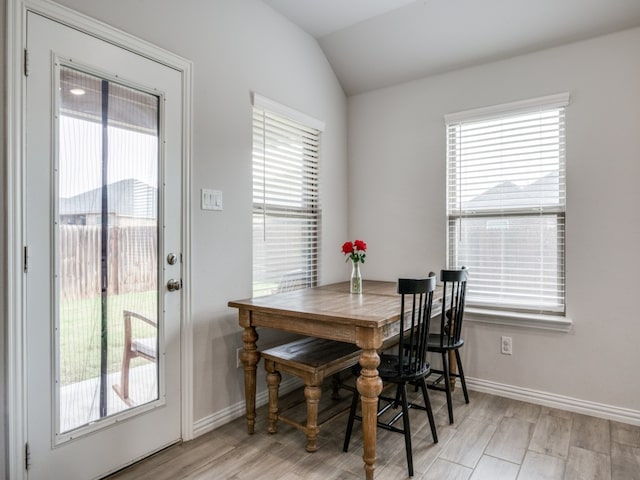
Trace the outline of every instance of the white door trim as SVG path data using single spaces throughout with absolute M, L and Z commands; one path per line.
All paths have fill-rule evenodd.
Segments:
M 192 62 L 96 20 L 47 0 L 7 0 L 6 21 L 7 96 L 6 101 L 6 152 L 7 156 L 6 185 L 7 217 L 6 287 L 7 349 L 6 385 L 8 418 L 7 427 L 8 452 L 7 457 L 9 479 L 21 480 L 26 477 L 25 465 L 26 419 L 25 318 L 25 282 L 23 268 L 25 220 L 24 216 L 25 116 L 25 99 L 26 85 L 24 59 L 27 11 L 31 11 L 175 69 L 182 74 L 183 109 L 182 146 L 182 209 L 183 281 L 181 323 L 181 420 L 182 439 L 187 440 L 193 439 L 193 342 L 191 316 L 191 288 L 190 189 L 192 118 Z

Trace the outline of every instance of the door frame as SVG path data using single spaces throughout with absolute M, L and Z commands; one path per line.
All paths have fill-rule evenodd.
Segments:
M 25 139 L 26 79 L 25 72 L 28 68 L 28 57 L 25 61 L 27 11 L 31 11 L 179 71 L 182 77 L 182 223 L 181 227 L 183 288 L 180 325 L 181 337 L 181 431 L 183 440 L 193 439 L 193 343 L 191 315 L 191 249 L 191 200 L 192 88 L 192 62 L 97 20 L 47 0 L 6 0 L 6 131 L 6 203 L 7 207 L 6 228 L 6 310 L 6 381 L 6 410 L 8 414 L 6 429 L 8 477 L 17 480 L 26 478 L 27 407 L 26 398 L 25 278 L 24 267 L 25 223 Z

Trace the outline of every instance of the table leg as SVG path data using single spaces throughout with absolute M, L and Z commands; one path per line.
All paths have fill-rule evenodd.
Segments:
M 249 435 L 254 433 L 256 413 L 256 366 L 259 360 L 260 355 L 257 349 L 256 343 L 259 338 L 254 326 L 244 327 L 242 338 L 244 346 L 241 358 L 244 368 L 245 397 L 246 407 L 246 414 L 247 428 Z
M 457 373 L 457 364 L 454 349 L 449 352 L 449 365 L 450 379 L 449 384 L 450 382 L 450 388 L 451 392 L 455 392 L 456 378 L 454 375 Z
M 453 392 L 455 391 L 456 377 L 454 376 L 457 371 L 457 366 L 455 354 L 454 350 L 450 350 L 448 354 L 449 358 L 448 357 L 449 369 L 449 383 L 450 391 Z M 449 324 L 449 334 L 452 338 L 454 334 L 455 323 L 455 319 L 452 319 Z
M 364 450 L 363 459 L 365 464 L 364 467 L 367 480 L 373 480 L 375 467 L 376 455 L 376 441 L 377 419 L 378 397 L 382 390 L 382 382 L 379 376 L 377 368 L 380 363 L 380 359 L 375 349 L 363 349 L 359 361 L 362 368 L 361 373 L 357 380 L 357 389 L 360 395 L 362 408 L 362 421 Z

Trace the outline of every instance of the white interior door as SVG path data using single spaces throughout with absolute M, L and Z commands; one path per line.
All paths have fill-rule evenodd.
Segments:
M 28 477 L 35 479 L 81 479 L 98 478 L 181 439 L 180 375 L 181 249 L 182 95 L 181 72 L 29 11 L 27 18 L 28 75 L 26 82 L 26 162 L 25 167 L 26 307 L 27 438 L 30 451 Z

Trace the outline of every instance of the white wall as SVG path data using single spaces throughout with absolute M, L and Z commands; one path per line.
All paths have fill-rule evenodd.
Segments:
M 258 0 L 193 0 L 178 2 L 167 0 L 62 0 L 61 3 L 153 43 L 193 61 L 194 109 L 192 192 L 192 312 L 194 327 L 194 418 L 198 421 L 243 401 L 242 370 L 236 368 L 236 348 L 242 345 L 236 311 L 227 307 L 227 301 L 251 296 L 252 201 L 251 188 L 252 113 L 249 92 L 254 91 L 326 122 L 322 142 L 321 177 L 323 197 L 322 256 L 321 273 L 323 283 L 346 278 L 346 272 L 339 250 L 347 231 L 346 190 L 346 97 L 316 41 Z M 223 190 L 224 212 L 200 211 L 199 192 L 202 187 Z M 259 381 L 259 389 L 264 390 L 264 383 Z
M 464 353 L 466 373 L 470 377 L 633 410 L 636 418 L 640 418 L 640 383 L 637 369 L 640 364 L 640 323 L 637 318 L 640 262 L 640 189 L 638 185 L 640 178 L 640 28 L 620 33 L 350 97 L 348 127 L 350 232 L 370 242 L 364 276 L 390 280 L 404 274 L 437 270 L 445 266 L 445 128 L 443 116 L 448 113 L 568 91 L 572 97 L 567 116 L 567 315 L 575 322 L 572 333 L 563 333 L 466 323 Z M 513 356 L 499 354 L 500 335 L 513 336 Z

